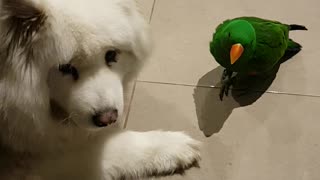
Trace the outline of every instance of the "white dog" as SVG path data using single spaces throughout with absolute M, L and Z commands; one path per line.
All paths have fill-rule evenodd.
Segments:
M 115 122 L 121 116 L 123 109 L 123 82 L 135 76 L 147 58 L 150 51 L 150 44 L 146 25 L 138 11 L 135 0 L 0 0 L 0 180 L 93 180 L 138 179 L 154 176 L 168 175 L 181 172 L 196 165 L 200 158 L 199 151 L 199 143 L 183 133 L 155 131 L 145 132 L 137 132 L 121 130 Z

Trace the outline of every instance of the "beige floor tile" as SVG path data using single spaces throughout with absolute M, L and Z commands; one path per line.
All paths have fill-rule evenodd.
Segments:
M 148 21 L 149 21 L 152 11 L 154 0 L 135 0 L 137 1 L 140 8 L 143 14 Z
M 302 44 L 304 48 L 299 54 L 281 66 L 276 78 L 269 90 L 293 93 L 320 95 L 320 85 L 318 82 L 318 67 L 320 67 L 320 62 L 318 58 L 320 54 L 318 42 L 320 39 L 320 25 L 318 21 L 320 17 L 320 1 L 316 0 L 308 0 L 304 1 L 294 0 L 271 0 L 267 1 L 257 0 L 232 0 L 226 1 L 200 0 L 158 0 L 156 2 L 151 23 L 155 42 L 155 47 L 153 56 L 147 67 L 141 75 L 139 79 L 145 81 L 160 82 L 208 86 L 217 85 L 220 79 L 221 71 L 217 64 L 211 56 L 208 45 L 215 27 L 225 19 L 239 16 L 248 15 L 257 16 L 281 21 L 289 23 L 296 23 L 306 25 L 309 29 L 309 31 L 292 32 L 291 37 Z
M 135 130 L 150 130 L 157 129 L 186 131 L 195 138 L 203 141 L 201 169 L 192 169 L 183 177 L 176 176 L 163 179 L 182 180 L 296 180 L 318 180 L 320 176 L 319 170 L 320 166 L 320 133 L 319 129 L 320 125 L 319 116 L 320 98 L 315 98 L 304 96 L 296 96 L 277 94 L 252 94 L 248 97 L 242 96 L 238 97 L 236 92 L 221 103 L 218 99 L 218 90 L 213 88 L 196 88 L 188 86 L 177 86 L 160 84 L 144 83 L 137 84 L 127 128 Z M 211 137 L 206 138 L 202 132 Z

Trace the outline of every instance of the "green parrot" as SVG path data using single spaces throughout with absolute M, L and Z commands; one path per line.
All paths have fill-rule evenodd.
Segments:
M 234 79 L 233 73 L 239 73 L 250 75 L 254 75 L 263 74 L 273 69 L 273 68 L 281 59 L 287 51 L 298 51 L 301 49 L 301 45 L 289 38 L 289 31 L 296 30 L 308 30 L 305 26 L 293 24 L 290 25 L 281 23 L 276 21 L 268 20 L 255 17 L 240 17 L 225 21 L 217 27 L 210 44 L 210 52 L 218 63 L 225 68 L 221 78 L 222 86 L 219 96 L 221 101 L 225 93 L 227 97 L 228 95 L 229 88 L 232 84 Z

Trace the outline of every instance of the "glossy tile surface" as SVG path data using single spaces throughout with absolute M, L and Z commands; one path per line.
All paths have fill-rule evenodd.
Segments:
M 184 177 L 176 176 L 162 179 L 183 179 L 192 180 L 196 179 L 207 180 L 217 179 L 222 180 L 283 180 L 287 179 L 294 180 L 315 180 L 319 178 L 320 159 L 318 155 L 320 151 L 320 128 L 319 114 L 320 98 L 287 95 L 250 93 L 250 95 L 237 97 L 238 92 L 233 92 L 232 96 L 221 102 L 217 98 L 219 90 L 213 88 L 191 87 L 144 83 L 138 83 L 133 100 L 127 128 L 142 131 L 158 129 L 177 131 L 185 131 L 195 138 L 203 141 L 201 169 L 191 169 Z
M 205 0 L 138 0 L 142 5 L 142 10 L 146 18 L 150 20 L 155 46 L 153 54 L 149 62 L 139 77 L 136 85 L 132 84 L 128 89 L 126 108 L 127 124 L 128 129 L 145 131 L 159 129 L 177 131 L 185 131 L 195 138 L 203 142 L 201 168 L 188 171 L 186 175 L 161 178 L 163 180 L 320 180 L 320 123 L 319 119 L 320 113 L 320 85 L 318 78 L 320 63 L 318 59 L 320 55 L 320 22 L 320 1 L 314 0 L 299 1 L 295 0 L 271 0 L 267 1 L 257 0 L 231 0 L 227 1 Z M 225 98 L 222 103 L 218 98 L 219 89 L 214 87 L 220 87 L 219 80 L 223 70 L 214 60 L 209 51 L 208 45 L 216 26 L 224 20 L 238 16 L 257 16 L 289 23 L 303 24 L 308 27 L 309 31 L 300 31 L 292 32 L 290 37 L 303 45 L 303 50 L 295 56 L 281 65 L 275 76 L 268 79 L 259 79 L 251 78 L 238 81 L 237 86 L 249 88 L 247 92 L 233 90 L 230 96 Z
M 285 0 L 281 1 L 275 0 L 266 1 L 258 0 L 245 0 L 241 1 L 235 0 L 224 1 L 204 0 L 157 0 L 155 5 L 151 23 L 155 42 L 155 48 L 152 60 L 141 75 L 139 80 L 157 82 L 193 85 L 214 86 L 218 85 L 222 70 L 218 65 L 210 54 L 208 45 L 216 26 L 226 19 L 241 16 L 255 16 L 278 20 L 283 22 L 290 23 L 302 24 L 308 27 L 309 31 L 296 31 L 291 33 L 291 37 L 303 45 L 303 50 L 281 66 L 273 83 L 266 87 L 271 91 L 278 91 L 297 94 L 303 94 L 320 95 L 320 86 L 318 82 L 318 67 L 320 67 L 320 62 L 318 58 L 320 55 L 318 39 L 320 39 L 320 26 L 318 22 L 320 15 L 319 7 L 320 2 L 316 0 L 308 0 L 304 1 L 292 0 Z M 200 81 L 203 77 L 210 75 L 210 78 Z

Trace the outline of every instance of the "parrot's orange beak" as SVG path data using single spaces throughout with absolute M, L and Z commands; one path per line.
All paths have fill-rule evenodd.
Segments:
M 241 56 L 244 50 L 243 46 L 240 43 L 232 45 L 232 47 L 230 51 L 230 58 L 231 64 L 234 64 Z

